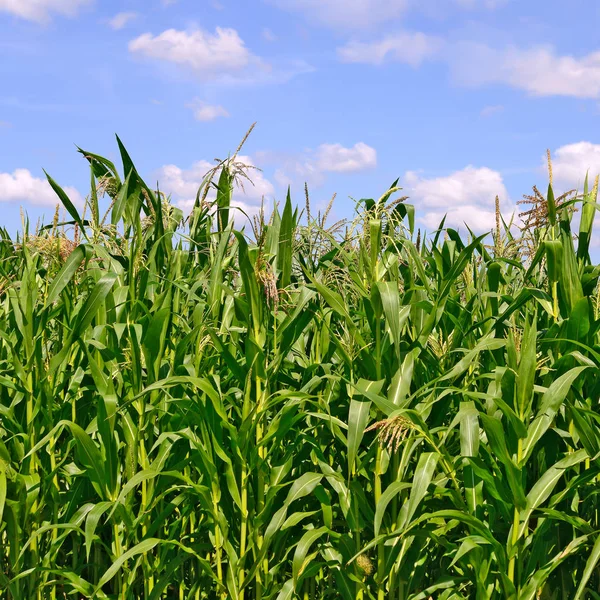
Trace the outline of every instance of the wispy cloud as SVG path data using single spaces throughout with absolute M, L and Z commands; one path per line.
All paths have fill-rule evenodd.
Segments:
M 370 27 L 401 16 L 409 5 L 409 0 L 272 0 L 268 0 L 273 4 L 283 9 L 304 14 L 308 20 L 327 26 L 337 28 L 362 29 Z
M 48 21 L 53 14 L 71 17 L 76 15 L 79 10 L 83 7 L 91 4 L 94 0 L 0 0 L 0 12 L 6 12 L 27 20 L 42 22 Z
M 579 98 L 600 98 L 600 50 L 580 57 L 559 54 L 550 46 L 527 48 L 510 47 L 502 50 L 498 50 L 485 45 L 466 42 L 456 45 L 448 56 L 453 76 L 458 83 L 469 86 L 480 86 L 488 84 L 505 84 L 525 91 L 533 96 L 567 96 Z
M 278 39 L 276 34 L 269 28 L 263 28 L 261 35 L 263 39 L 269 42 L 273 42 L 277 40 Z
M 195 119 L 199 121 L 206 122 L 213 121 L 221 117 L 230 117 L 229 113 L 223 106 L 210 104 L 195 98 L 195 100 L 186 106 L 192 109 Z
M 490 106 L 486 106 L 481 110 L 480 115 L 483 117 L 490 117 L 496 114 L 498 114 L 504 111 L 504 106 L 502 105 L 488 105 Z
M 301 14 L 310 22 L 335 29 L 355 30 L 355 31 L 372 29 L 375 27 L 401 18 L 411 10 L 435 10 L 439 0 L 266 0 L 271 4 L 288 11 Z M 503 4 L 508 0 L 444 0 L 460 8 L 467 9 L 495 9 Z
M 341 61 L 379 65 L 386 62 L 400 62 L 416 67 L 428 60 L 446 64 L 453 79 L 458 85 L 469 87 L 479 87 L 496 84 L 505 85 L 522 90 L 533 96 L 564 96 L 585 99 L 600 99 L 600 50 L 581 56 L 561 55 L 551 46 L 541 46 L 526 48 L 512 46 L 501 49 L 494 48 L 485 44 L 466 41 L 452 42 L 420 32 L 400 31 L 371 41 L 352 41 L 338 48 L 338 56 Z
M 120 30 L 124 28 L 128 24 L 133 21 L 137 19 L 139 15 L 135 12 L 121 12 L 117 14 L 112 18 L 108 21 L 108 25 L 115 30 Z
M 405 63 L 417 68 L 425 60 L 436 57 L 442 45 L 442 41 L 436 37 L 427 35 L 421 32 L 402 31 L 395 34 L 388 35 L 378 41 L 366 42 L 352 41 L 337 49 L 338 56 L 342 62 L 353 63 L 359 63 L 379 65 L 387 61 L 393 61 Z
M 496 9 L 506 4 L 510 0 L 454 0 L 460 7 L 468 9 L 476 9 L 480 8 L 491 9 L 491 10 Z
M 363 142 L 359 142 L 350 147 L 346 147 L 338 143 L 332 144 L 328 143 L 322 144 L 315 149 L 306 151 L 302 157 L 288 157 L 276 172 L 275 177 L 280 185 L 285 186 L 298 182 L 307 182 L 312 185 L 322 185 L 327 173 L 353 173 L 375 168 L 377 164 L 377 153 L 375 149 Z

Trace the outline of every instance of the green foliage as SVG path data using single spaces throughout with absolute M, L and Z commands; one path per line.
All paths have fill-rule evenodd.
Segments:
M 221 162 L 203 184 L 189 218 L 143 182 L 120 140 L 122 171 L 98 155 L 81 151 L 90 164 L 92 188 L 87 221 L 52 178 L 48 179 L 72 220 L 74 236 L 63 235 L 60 224 L 14 241 L 2 230 L 0 237 L 0 595 L 11 600 L 75 597 L 105 599 L 215 598 L 250 599 L 481 599 L 590 598 L 599 596 L 600 369 L 599 268 L 593 267 L 589 252 L 597 190 L 584 190 L 578 239 L 571 234 L 572 202 L 558 201 L 551 187 L 527 246 L 520 246 L 508 225 L 487 248 L 485 236 L 464 241 L 452 228 L 414 240 L 414 207 L 394 197 L 397 182 L 378 200 L 361 200 L 353 226 L 326 228 L 324 217 L 302 219 L 289 197 L 267 223 L 261 214 L 252 237 L 244 233 L 231 198 L 242 171 L 234 158 Z

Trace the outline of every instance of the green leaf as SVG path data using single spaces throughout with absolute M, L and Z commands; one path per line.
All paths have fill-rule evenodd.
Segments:
M 388 400 L 393 403 L 396 407 L 401 408 L 407 407 L 407 398 L 410 392 L 414 369 L 416 354 L 418 350 L 407 353 L 401 365 L 398 369 L 393 378 L 388 391 Z
M 597 565 L 600 558 L 600 536 L 597 536 L 596 540 L 586 563 L 585 568 L 581 576 L 577 590 L 574 597 L 574 600 L 580 600 L 583 596 L 586 590 L 586 586 L 592 575 Z
M 513 461 L 509 453 L 501 421 L 482 413 L 481 412 L 480 417 L 485 430 L 489 445 L 493 453 L 501 462 L 505 467 L 507 479 L 513 495 L 513 500 L 516 506 L 520 508 L 524 507 L 526 503 L 521 477 L 521 471 Z
M 136 556 L 141 554 L 145 554 L 149 552 L 162 542 L 160 539 L 150 538 L 139 543 L 114 560 L 113 564 L 106 571 L 99 580 L 95 593 L 99 590 L 116 575 L 121 568 L 127 561 Z
M 521 356 L 519 364 L 517 383 L 517 406 L 518 416 L 523 420 L 528 419 L 531 410 L 537 361 L 537 332 L 535 318 L 535 313 L 534 318 L 526 320 L 524 333 L 521 345 Z
M 580 261 L 589 262 L 589 249 L 592 233 L 594 219 L 597 207 L 596 203 L 597 199 L 596 195 L 589 194 L 585 188 L 581 212 L 580 226 L 579 230 L 578 241 L 577 256 Z M 586 176 L 586 189 L 587 187 L 587 174 Z
M 86 257 L 88 246 L 84 245 L 80 245 L 70 254 L 62 268 L 54 278 L 48 289 L 48 294 L 46 300 L 46 305 L 51 305 L 58 300 L 59 296 L 65 288 L 71 281 Z
M 505 340 L 494 339 L 488 336 L 478 342 L 474 348 L 466 353 L 464 357 L 459 361 L 444 375 L 440 379 L 440 381 L 452 380 L 455 379 L 464 373 L 472 364 L 477 358 L 482 351 L 492 351 L 504 347 L 506 343 Z
M 380 532 L 381 526 L 386 509 L 389 504 L 399 493 L 405 489 L 410 488 L 412 484 L 400 481 L 396 481 L 391 483 L 383 493 L 376 507 L 374 523 L 374 535 L 378 536 Z
M 228 169 L 225 165 L 221 170 L 217 187 L 217 194 L 216 201 L 217 207 L 218 229 L 221 233 L 225 232 L 229 223 L 229 211 L 231 203 L 232 189 L 233 182 Z
M 476 457 L 478 454 L 480 440 L 479 431 L 479 413 L 473 402 L 461 402 L 459 414 L 460 422 L 460 432 L 461 456 L 466 457 Z
M 294 554 L 292 565 L 292 569 L 294 586 L 296 586 L 299 578 L 308 565 L 306 556 L 312 545 L 321 537 L 330 532 L 327 527 L 324 526 L 319 528 L 310 530 L 305 533 L 299 541 Z
M 399 354 L 401 346 L 402 336 L 402 330 L 409 317 L 411 310 L 411 305 L 400 306 L 400 296 L 397 282 L 381 282 L 377 284 L 386 320 L 386 324 L 390 331 L 393 342 L 397 353 Z
M 358 451 L 365 432 L 366 427 L 369 421 L 370 415 L 371 402 L 367 395 L 371 393 L 376 394 L 382 389 L 383 382 L 374 382 L 361 379 L 356 383 L 355 390 L 367 399 L 357 399 L 353 397 L 352 389 L 349 385 L 349 394 L 351 397 L 348 420 L 348 465 L 349 473 L 353 473 L 355 466 L 355 462 L 358 455 Z
M 548 189 L 547 195 L 547 199 L 548 217 L 551 225 L 554 226 L 556 223 L 556 204 L 552 184 L 549 184 Z
M 118 192 L 115 198 L 113 207 L 111 213 L 111 224 L 115 226 L 119 223 L 125 211 L 126 205 L 131 193 L 136 189 L 131 183 L 131 178 L 132 172 L 129 172 L 126 176 L 125 180 L 120 187 Z
M 286 581 L 282 588 L 277 596 L 276 600 L 291 600 L 294 595 L 294 579 L 289 579 L 291 580 Z
M 86 559 L 89 560 L 94 536 L 99 522 L 103 514 L 113 506 L 112 502 L 100 502 L 94 506 L 87 516 L 85 526 L 85 537 Z
M 522 524 L 520 528 L 519 537 L 524 532 L 531 514 L 547 500 L 559 480 L 565 473 L 567 469 L 582 462 L 589 457 L 585 450 L 580 450 L 572 454 L 561 460 L 545 471 L 531 489 L 527 496 L 525 509 L 521 512 L 521 518 Z
M 0 523 L 4 522 L 3 521 L 3 515 L 6 501 L 7 493 L 7 479 L 5 469 L 4 462 L 0 457 Z
M 289 491 L 284 504 L 285 507 L 289 507 L 292 502 L 308 495 L 315 489 L 322 479 L 323 475 L 316 473 L 305 473 L 294 482 Z
M 411 521 L 419 505 L 425 496 L 428 488 L 432 480 L 439 458 L 439 454 L 435 453 L 422 453 L 415 470 L 415 474 L 413 479 L 411 493 L 408 502 L 401 508 L 399 519 L 399 528 L 406 527 Z
M 51 178 L 49 174 L 44 171 L 45 174 L 50 185 L 57 195 L 67 211 L 78 225 L 82 234 L 86 236 L 85 228 L 79 213 L 63 189 Z
M 278 246 L 277 263 L 277 267 L 281 274 L 279 280 L 279 288 L 283 289 L 290 285 L 291 280 L 293 247 L 294 227 L 293 211 L 292 206 L 289 187 L 281 220 Z
M 118 275 L 114 273 L 105 273 L 99 280 L 86 300 L 78 314 L 75 322 L 73 326 L 73 336 L 78 337 L 87 329 L 103 304 L 115 283 L 117 279 Z
M 576 367 L 554 380 L 542 397 L 541 404 L 536 417 L 529 427 L 526 438 L 523 443 L 521 466 L 525 464 L 531 455 L 537 443 L 548 429 L 552 423 L 561 405 L 565 399 L 573 383 L 579 376 L 582 372 L 588 368 L 586 365 L 581 367 Z

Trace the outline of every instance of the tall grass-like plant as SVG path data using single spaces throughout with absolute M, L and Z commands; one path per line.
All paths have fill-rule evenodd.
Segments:
M 32 231 L 27 222 L 16 240 L 0 229 L 0 595 L 11 600 L 78 597 L 104 599 L 398 599 L 575 599 L 600 597 L 599 455 L 600 335 L 598 268 L 589 255 L 598 186 L 556 199 L 551 182 L 545 196 L 536 188 L 521 237 L 499 217 L 492 235 L 462 237 L 443 223 L 431 236 L 415 232 L 415 211 L 395 183 L 378 199 L 361 199 L 354 222 L 327 225 L 327 215 L 312 215 L 309 195 L 302 215 L 289 197 L 268 216 L 261 210 L 250 235 L 241 228 L 231 200 L 237 185 L 250 175 L 234 156 L 218 163 L 201 186 L 189 217 L 143 181 L 120 140 L 121 165 L 81 149 L 89 168 L 91 185 L 85 212 L 81 214 L 55 180 L 48 178 L 68 216 Z M 580 226 L 572 231 L 575 206 Z

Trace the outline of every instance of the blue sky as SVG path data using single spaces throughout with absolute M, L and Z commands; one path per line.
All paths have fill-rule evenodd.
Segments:
M 553 152 L 555 184 L 562 189 L 580 187 L 586 172 L 600 173 L 600 142 L 597 133 L 600 116 L 600 2 L 585 0 L 245 0 L 0 0 L 0 199 L 3 225 L 14 231 L 19 227 L 21 205 L 34 221 L 43 214 L 50 221 L 56 201 L 42 177 L 44 168 L 81 203 L 89 183 L 89 170 L 74 145 L 118 160 L 114 133 L 122 138 L 140 171 L 186 209 L 212 160 L 232 152 L 251 123 L 259 122 L 243 151 L 243 160 L 262 169 L 253 173 L 255 186 L 236 193 L 237 202 L 252 214 L 264 195 L 269 203 L 283 198 L 288 183 L 297 202 L 303 204 L 303 183 L 308 181 L 314 206 L 325 205 L 336 191 L 335 217 L 351 217 L 355 198 L 380 196 L 397 177 L 417 208 L 419 226 L 431 230 L 446 212 L 451 225 L 469 224 L 480 231 L 493 226 L 494 195 L 499 194 L 505 215 L 513 213 L 516 201 L 535 184 L 545 185 L 544 155 L 547 147 Z

